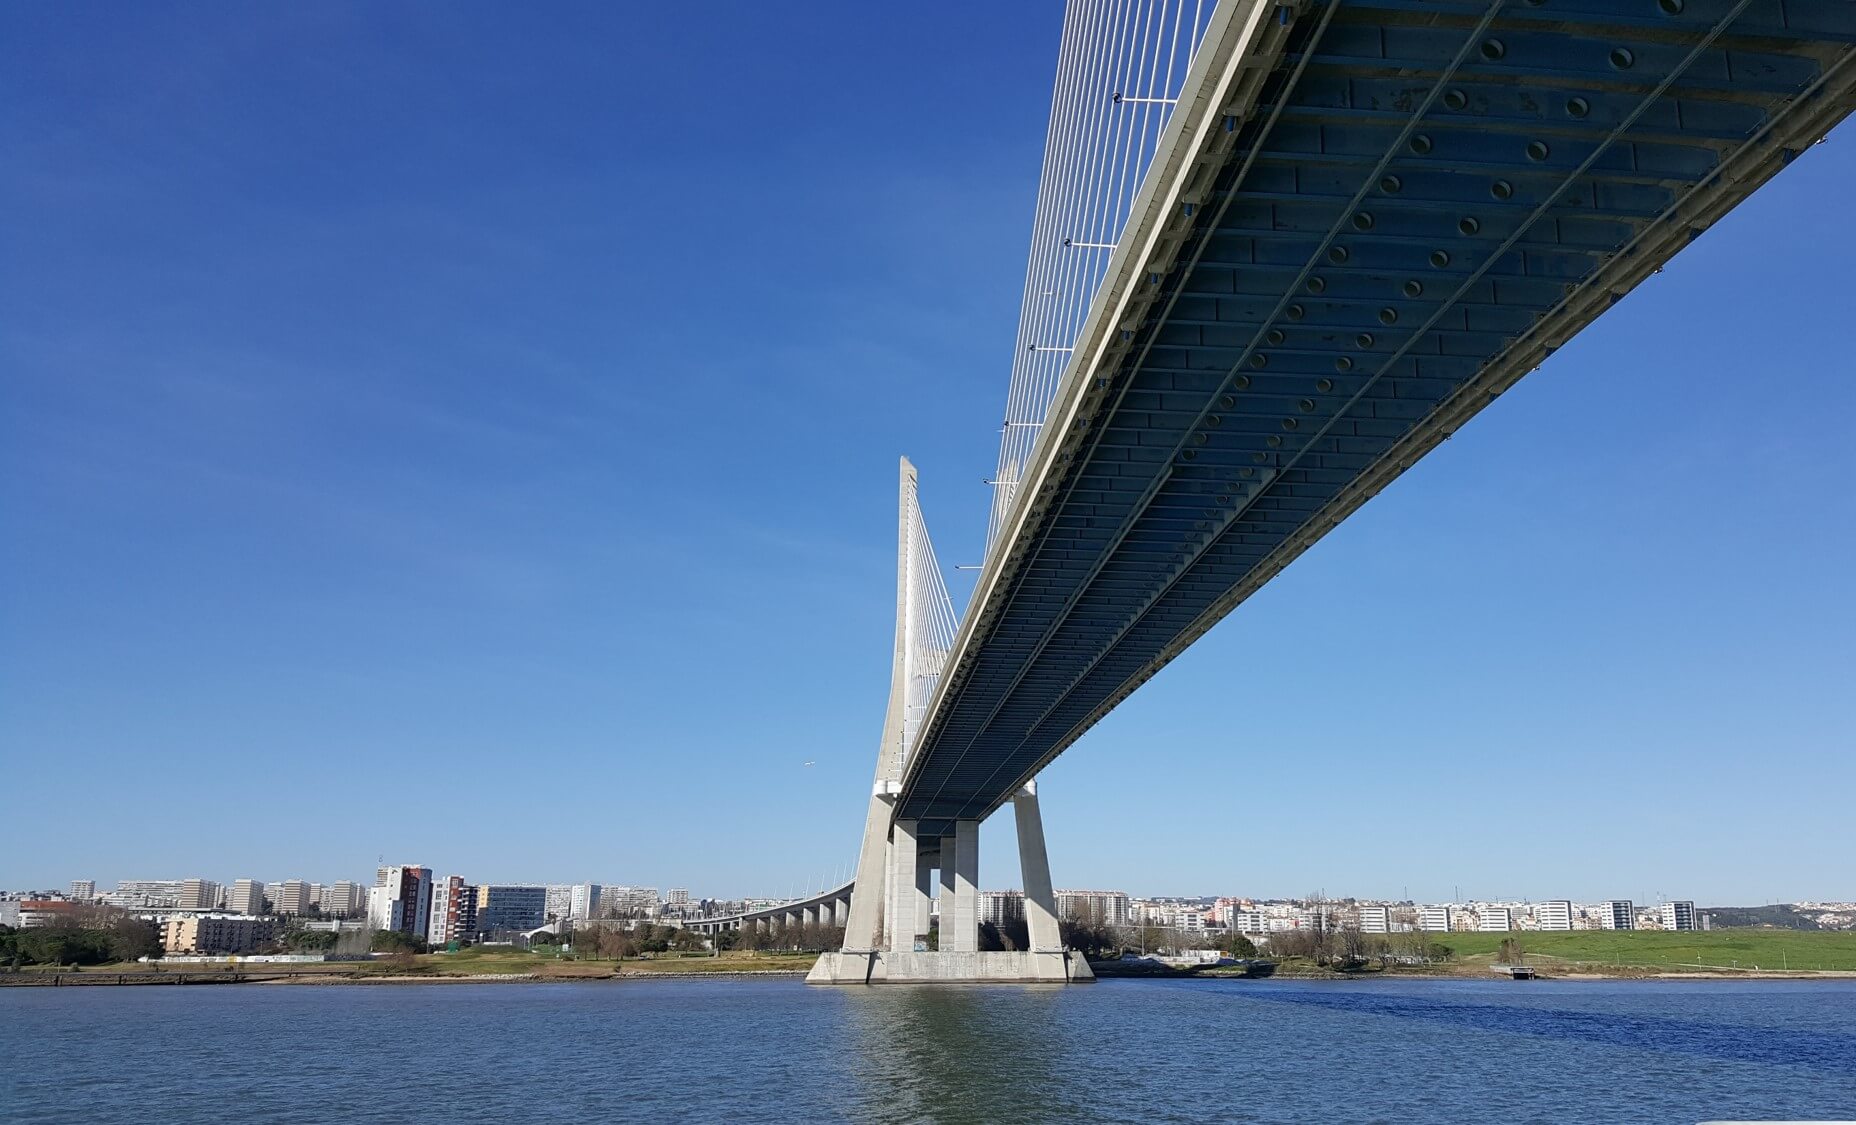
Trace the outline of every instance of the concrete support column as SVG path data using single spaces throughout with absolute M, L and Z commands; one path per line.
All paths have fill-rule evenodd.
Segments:
M 950 834 L 940 838 L 939 877 L 939 907 L 940 915 L 939 950 L 950 950 L 954 926 L 955 902 L 956 837 Z
M 1021 872 L 1025 895 L 1025 910 L 1031 949 L 1035 952 L 1059 952 L 1063 948 L 1049 867 L 1047 850 L 1036 789 L 1035 780 L 1013 797 Z
M 957 952 L 976 952 L 978 948 L 978 847 L 979 821 L 961 820 L 955 823 L 955 875 L 952 933 L 942 936 L 945 943 L 951 938 L 951 945 L 943 946 Z
M 915 913 L 916 919 L 915 927 L 917 936 L 925 936 L 929 931 L 932 918 L 934 870 L 926 855 L 918 852 L 916 879 Z
M 820 907 L 816 905 L 805 907 L 803 911 L 803 923 L 808 926 L 816 926 L 818 923 Z
M 888 916 L 893 919 L 890 940 L 891 951 L 912 951 L 917 935 L 914 931 L 918 916 L 916 899 L 919 894 L 917 874 L 918 859 L 917 822 L 913 820 L 899 820 L 894 823 L 891 847 L 891 877 Z

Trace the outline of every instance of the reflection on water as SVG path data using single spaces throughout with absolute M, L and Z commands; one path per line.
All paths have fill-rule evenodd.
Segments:
M 501 1119 L 533 1114 L 591 1120 L 1204 1121 L 1698 1121 L 1710 1118 L 1856 1118 L 1856 982 L 1807 983 L 1407 981 L 1111 981 L 1089 986 L 908 986 L 812 989 L 795 982 L 591 982 L 578 984 L 0 989 L 0 1118 L 25 1121 L 300 1120 L 311 1110 L 367 1122 Z
M 1000 986 L 903 985 L 850 990 L 844 997 L 845 1027 L 857 1056 L 856 1079 L 865 1105 L 885 1105 L 897 1119 L 982 1120 L 997 1116 L 1001 1107 L 1024 1106 L 1028 1089 L 1044 1091 L 1053 1103 L 1040 1108 L 1073 1120 L 1083 1112 L 1070 1101 L 1058 1076 L 1066 1044 L 1054 1031 L 1064 985 Z

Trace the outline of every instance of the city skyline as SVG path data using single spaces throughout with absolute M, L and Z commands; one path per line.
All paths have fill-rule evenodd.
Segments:
M 153 826 L 267 813 L 241 867 L 353 878 L 384 852 L 499 881 L 572 855 L 589 872 L 658 866 L 660 882 L 744 894 L 849 869 L 882 713 L 891 614 L 894 456 L 911 455 L 944 564 L 978 562 L 1048 95 L 1055 11 L 984 9 L 993 36 L 967 34 L 979 8 L 875 13 L 798 32 L 774 12 L 745 12 L 719 32 L 662 14 L 581 13 L 511 44 L 482 13 L 460 13 L 438 45 L 407 25 L 366 33 L 353 10 L 263 12 L 236 30 L 200 13 L 43 11 L 14 21 L 0 84 L 11 103 L 0 212 L 14 216 L 0 298 L 19 313 L 0 324 L 0 534 L 10 546 L 0 597 L 0 743 L 22 837 L 62 841 L 0 860 L 0 884 L 62 886 L 134 853 L 145 873 L 208 869 L 218 844 Z M 1846 125 L 1718 225 L 1108 717 L 1041 778 L 1053 874 L 1061 885 L 1136 885 L 1159 869 L 1177 888 L 1247 885 L 1286 897 L 1326 885 L 1441 902 L 1454 886 L 1732 902 L 1847 896 L 1852 607 L 1844 562 L 1856 552 L 1856 456 L 1840 422 L 1856 404 L 1843 328 L 1822 310 L 1856 244 L 1834 209 L 1856 167 Z M 885 96 L 788 99 L 779 131 L 738 123 L 743 103 L 806 83 L 791 58 L 835 58 L 835 86 Z M 374 789 L 390 774 L 416 778 L 420 804 L 495 805 L 497 830 L 382 812 Z M 726 223 L 695 184 L 721 182 L 753 166 L 762 222 Z M 1008 886 L 1010 819 L 986 826 L 982 883 Z M 948 65 L 895 68 L 859 46 L 880 32 Z M 323 32 L 372 46 L 339 63 L 293 47 Z M 933 105 L 895 145 L 895 104 Z M 738 285 L 721 327 L 701 299 Z M 724 64 L 698 78 L 680 60 L 698 51 Z
M 1120 887 L 1112 892 L 1139 902 L 1220 902 L 1297 903 L 1316 901 L 1402 904 L 1421 906 L 1428 902 L 1457 906 L 1481 903 L 1536 905 L 1563 902 L 1586 906 L 1623 901 L 1645 911 L 1663 903 L 1688 901 L 1703 908 L 1750 907 L 1774 904 L 1777 900 L 1746 902 L 1713 901 L 1666 890 L 1646 895 L 1487 894 L 1465 893 L 1459 885 L 1448 896 L 1378 895 L 1320 888 L 1293 894 L 1250 893 L 1238 887 L 1189 892 L 1153 892 L 1137 885 L 1132 891 Z M 169 879 L 117 878 L 112 889 L 106 882 L 86 877 L 55 884 L 27 885 L 0 883 L 0 898 L 44 891 L 81 900 L 159 884 L 203 884 L 223 902 L 236 903 L 240 889 L 249 883 L 259 894 L 278 887 L 323 891 L 346 885 L 360 890 L 350 911 L 366 912 L 366 889 L 382 884 L 364 879 L 310 880 L 294 876 L 283 879 L 224 878 L 195 875 Z M 492 885 L 565 891 L 590 887 L 594 891 L 652 892 L 667 903 L 795 901 L 842 885 L 841 881 L 796 889 L 786 893 L 717 894 L 659 881 L 618 882 L 588 879 L 561 880 L 532 878 L 484 879 L 418 864 L 431 880 L 461 879 L 468 888 Z M 1831 894 L 1788 899 L 1787 904 L 1820 904 L 1844 901 Z M 982 886 L 983 895 L 1023 895 L 1019 886 Z M 405 864 L 378 864 L 375 874 L 400 870 Z M 217 909 L 205 904 L 187 905 L 182 894 L 182 909 Z M 1103 893 L 1060 889 L 1058 895 Z M 1068 886 L 1100 885 L 1084 881 Z M 250 912 L 227 905 L 235 913 Z M 302 913 L 292 908 L 283 913 Z

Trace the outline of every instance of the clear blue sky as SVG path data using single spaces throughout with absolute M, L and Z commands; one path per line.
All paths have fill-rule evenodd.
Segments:
M 366 878 L 380 856 L 490 880 L 642 882 L 712 894 L 779 893 L 847 869 L 855 849 L 884 701 L 893 588 L 894 458 L 913 457 L 944 564 L 978 561 L 1061 14 L 1056 4 L 733 6 L 713 19 L 642 6 L 371 5 L 12 5 L 0 14 L 0 784 L 6 812 L 0 887 L 139 877 Z M 1294 566 L 1068 753 L 1042 782 L 1057 883 L 1164 893 L 1689 897 L 1716 903 L 1856 895 L 1856 642 L 1852 320 L 1856 130 L 1843 128 Z M 1015 885 L 1009 818 L 987 827 L 986 884 Z

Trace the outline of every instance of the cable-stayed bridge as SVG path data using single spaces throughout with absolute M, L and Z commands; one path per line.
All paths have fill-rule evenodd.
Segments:
M 895 679 L 842 953 L 823 957 L 813 979 L 1074 979 L 1087 974 L 1059 943 L 1033 779 L 1041 768 L 1275 574 L 1824 135 L 1856 104 L 1856 4 L 1848 0 L 1223 0 L 1072 0 L 1066 17 L 984 567 L 957 629 L 915 505 L 913 469 L 904 467 Z M 1009 801 L 1016 807 L 1032 951 L 983 955 L 977 948 L 977 824 Z M 939 950 L 922 952 L 933 869 L 941 872 Z

